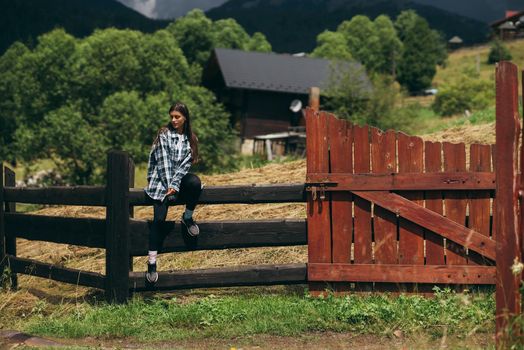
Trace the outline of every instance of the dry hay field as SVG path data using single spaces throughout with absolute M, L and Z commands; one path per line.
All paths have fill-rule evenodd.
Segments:
M 210 268 L 239 265 L 300 263 L 307 261 L 307 246 L 293 246 L 218 250 L 160 254 L 159 260 L 159 270 Z M 53 305 L 73 304 L 78 301 L 104 298 L 101 292 L 92 289 L 19 274 L 19 290 L 15 292 L 3 292 L 0 301 L 0 328 L 5 328 L 11 317 L 29 315 L 42 298 Z M 18 239 L 18 256 L 74 268 L 104 273 L 105 263 L 105 254 L 103 249 L 97 249 L 43 242 L 37 242 Z M 214 220 L 235 220 L 285 218 L 304 218 L 306 214 L 306 203 L 283 203 L 281 204 L 255 204 L 203 205 L 197 206 L 194 216 L 197 221 Z M 306 174 L 306 160 L 298 160 L 287 162 L 267 165 L 261 168 L 245 169 L 235 173 L 201 176 L 203 182 L 206 186 L 221 185 L 248 184 L 304 183 Z M 433 141 L 464 142 L 468 145 L 474 143 L 494 143 L 494 123 L 478 126 L 462 126 L 434 134 L 421 136 L 426 140 Z M 78 206 L 49 206 L 31 213 L 37 215 L 105 218 L 105 208 Z M 153 216 L 152 207 L 134 207 L 134 219 L 151 220 Z M 184 209 L 181 205 L 169 208 L 167 220 L 179 220 Z M 147 257 L 134 257 L 134 271 L 144 271 Z M 228 293 L 225 289 L 217 293 Z

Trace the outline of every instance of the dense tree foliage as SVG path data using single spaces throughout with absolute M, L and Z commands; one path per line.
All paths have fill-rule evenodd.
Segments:
M 398 16 L 395 24 L 400 38 L 404 45 L 402 57 L 399 63 L 398 72 L 398 80 L 400 84 L 404 86 L 412 93 L 419 91 L 430 86 L 433 79 L 436 73 L 436 66 L 444 64 L 447 57 L 447 53 L 445 43 L 438 32 L 432 30 L 426 20 L 418 15 L 413 11 L 405 11 Z
M 402 44 L 397 36 L 396 31 L 392 22 L 388 17 L 383 15 L 378 17 L 373 22 L 366 16 L 358 15 L 347 21 L 342 22 L 338 27 L 336 32 L 325 31 L 317 37 L 318 47 L 312 52 L 312 56 L 333 59 L 339 59 L 346 60 L 352 58 L 364 64 L 367 70 L 371 72 L 390 73 L 394 74 L 397 61 L 400 56 L 402 49 Z
M 178 19 L 167 27 L 167 30 L 172 33 L 178 42 L 180 47 L 189 61 L 202 65 L 207 61 L 211 52 L 212 48 L 217 47 L 267 52 L 271 52 L 271 46 L 262 33 L 254 33 L 252 37 L 233 19 L 222 19 L 214 22 L 205 16 L 201 10 L 196 9 L 191 11 L 185 16 Z
M 231 168 L 233 162 L 235 134 L 229 125 L 229 115 L 209 90 L 199 86 L 202 67 L 212 48 L 216 46 L 267 51 L 272 48 L 262 34 L 249 35 L 233 20 L 210 21 L 200 11 L 194 11 L 163 30 L 148 34 L 132 30 L 106 29 L 97 31 L 83 39 L 74 38 L 62 29 L 56 29 L 39 37 L 36 47 L 31 49 L 20 43 L 13 44 L 0 58 L 0 92 L 3 98 L 0 102 L 0 157 L 11 162 L 21 161 L 27 163 L 44 158 L 53 160 L 58 170 L 70 184 L 94 184 L 104 182 L 105 153 L 110 149 L 120 149 L 129 152 L 137 164 L 147 161 L 153 139 L 159 128 L 169 122 L 168 109 L 173 102 L 182 101 L 189 106 L 194 130 L 200 141 L 200 163 L 195 166 L 198 171 L 216 171 Z
M 311 56 L 345 60 L 352 58 L 362 63 L 370 74 L 377 73 L 390 75 L 397 78 L 398 82 L 411 92 L 415 92 L 430 85 L 436 71 L 436 65 L 444 63 L 447 56 L 444 42 L 436 31 L 432 30 L 424 19 L 412 11 L 404 11 L 397 17 L 395 25 L 388 16 L 382 15 L 371 21 L 368 17 L 360 15 L 354 17 L 350 20 L 342 22 L 338 27 L 336 32 L 325 31 L 317 36 L 317 46 Z
M 352 59 L 352 55 L 347 44 L 347 40 L 343 34 L 339 32 L 335 32 L 327 30 L 318 35 L 317 40 L 318 45 L 315 49 L 311 54 L 311 56 L 316 57 L 320 57 L 329 59 L 333 59 L 348 60 Z

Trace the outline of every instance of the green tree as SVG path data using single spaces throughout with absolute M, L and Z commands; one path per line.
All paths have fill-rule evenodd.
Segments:
M 402 56 L 398 66 L 398 81 L 412 93 L 419 91 L 424 88 L 429 87 L 436 73 L 436 66 L 445 62 L 447 55 L 445 44 L 439 33 L 430 28 L 426 20 L 410 10 L 411 11 L 404 11 L 398 16 L 395 24 L 400 38 L 403 42 L 404 48 Z
M 398 36 L 393 23 L 389 17 L 385 15 L 380 15 L 373 21 L 380 45 L 381 64 L 378 66 L 377 71 L 382 73 L 389 74 L 396 77 L 396 69 L 401 56 L 402 55 L 403 45 Z
M 203 67 L 208 60 L 213 48 L 227 48 L 245 50 L 263 51 L 264 52 L 271 51 L 271 45 L 262 33 L 254 33 L 252 37 L 233 19 L 223 19 L 214 22 L 205 16 L 201 10 L 197 9 L 191 11 L 185 16 L 178 19 L 167 27 L 167 30 L 174 35 L 190 64 L 195 63 Z
M 192 63 L 194 62 L 203 65 L 207 60 L 213 45 L 213 23 L 200 9 L 194 9 L 184 16 L 177 19 L 175 22 L 170 24 L 166 29 L 168 31 L 174 36 L 188 61 Z
M 138 59 L 140 66 L 140 72 L 137 78 L 140 81 L 138 87 L 140 91 L 152 93 L 162 91 L 170 94 L 179 86 L 190 83 L 196 83 L 192 74 L 191 69 L 186 59 L 175 38 L 167 30 L 161 30 L 149 35 L 144 35 L 141 49 L 137 53 Z
M 49 113 L 44 117 L 42 130 L 40 130 L 40 136 L 47 146 L 45 150 L 47 157 L 51 159 L 55 162 L 58 171 L 64 176 L 68 183 L 80 185 L 86 185 L 104 182 L 104 175 L 102 170 L 106 163 L 106 147 L 107 143 L 100 129 L 89 124 L 86 119 L 78 110 L 78 106 L 70 105 L 66 105 L 58 109 Z
M 42 120 L 44 114 L 59 107 L 67 97 L 71 85 L 69 65 L 70 59 L 75 50 L 75 39 L 60 29 L 58 29 L 38 37 L 38 44 L 32 52 L 19 44 L 14 47 L 17 55 L 15 64 L 6 63 L 2 75 L 8 79 L 9 88 L 20 122 L 35 124 Z M 6 53 L 4 61 L 13 59 L 10 53 Z
M 44 34 L 38 38 L 38 45 L 33 51 L 30 60 L 32 61 L 34 70 L 29 74 L 29 78 L 37 84 L 40 106 L 32 105 L 39 113 L 44 114 L 52 110 L 59 108 L 68 98 L 71 85 L 71 75 L 70 64 L 72 55 L 75 53 L 77 41 L 74 37 L 68 34 L 62 29 L 56 29 L 48 33 Z M 35 98 L 35 95 L 28 98 Z
M 506 46 L 498 39 L 495 39 L 491 44 L 491 48 L 488 57 L 487 63 L 490 64 L 494 64 L 500 61 L 504 60 L 508 61 L 512 59 L 512 56 L 510 52 Z
M 15 42 L 0 58 L 0 94 L 2 97 L 0 101 L 0 159 L 8 160 L 16 164 L 16 147 L 14 147 L 14 134 L 20 123 L 21 100 L 19 95 L 20 91 L 18 84 L 24 75 L 22 70 L 19 68 L 21 59 L 30 53 L 29 49 L 23 44 L 19 42 Z
M 366 16 L 359 15 L 354 17 L 349 21 L 345 21 L 340 24 L 336 32 L 329 31 L 325 31 L 317 36 L 317 46 L 311 55 L 314 57 L 321 57 L 331 59 L 349 60 L 353 58 L 364 64 L 368 71 L 395 75 L 396 67 L 402 52 L 402 43 L 399 39 L 392 21 L 385 15 L 378 16 L 373 22 Z
M 140 58 L 144 49 L 144 36 L 141 32 L 129 30 L 106 29 L 104 30 L 97 30 L 90 36 L 80 42 L 73 58 L 72 69 L 74 88 L 72 93 L 75 100 L 81 99 L 85 101 L 82 107 L 83 112 L 96 113 L 96 107 L 100 106 L 106 97 L 118 91 L 135 90 L 141 91 L 141 76 L 142 70 Z
M 213 23 L 213 47 L 225 48 L 238 49 L 242 50 L 246 48 L 250 40 L 250 38 L 246 31 L 233 19 L 222 19 Z
M 384 65 L 384 59 L 381 54 L 381 43 L 375 25 L 367 16 L 358 15 L 353 17 L 350 21 L 345 21 L 340 24 L 337 31 L 343 34 L 346 39 L 349 51 L 353 58 L 364 64 L 368 71 L 379 71 L 380 67 Z
M 100 116 L 98 126 L 107 140 L 109 148 L 122 150 L 128 152 L 136 163 L 147 161 L 147 146 L 141 138 L 143 129 L 146 125 L 145 120 L 145 116 L 147 112 L 147 107 L 137 91 L 122 91 L 109 96 L 105 99 L 100 109 Z
M 272 51 L 272 47 L 265 36 L 265 35 L 259 32 L 255 32 L 252 36 L 247 45 L 246 47 L 245 45 L 245 50 L 251 51 L 266 52 L 270 52 Z
M 317 46 L 311 54 L 312 57 L 320 57 L 329 59 L 350 60 L 352 57 L 351 53 L 347 44 L 347 41 L 344 35 L 338 31 L 336 32 L 326 30 L 317 36 Z

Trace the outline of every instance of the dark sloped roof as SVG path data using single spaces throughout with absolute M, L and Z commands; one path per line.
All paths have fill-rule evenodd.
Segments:
M 521 19 L 519 18 L 524 16 L 524 10 L 515 13 L 511 15 L 493 22 L 489 25 L 493 28 L 497 27 L 509 21 L 511 21 L 512 22 Z
M 365 82 L 365 86 L 371 86 L 363 68 L 359 62 L 341 62 L 333 63 L 326 59 L 294 56 L 287 54 L 266 53 L 216 48 L 207 66 L 211 65 L 213 60 L 217 63 L 226 87 L 292 93 L 308 93 L 310 87 L 314 86 L 324 88 L 336 77 L 336 73 L 352 68 L 361 76 L 357 78 Z M 204 72 L 204 80 L 209 79 L 209 73 Z

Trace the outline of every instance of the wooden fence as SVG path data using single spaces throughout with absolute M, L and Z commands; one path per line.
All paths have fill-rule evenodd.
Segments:
M 429 142 L 394 131 L 385 132 L 369 126 L 359 127 L 326 113 L 308 110 L 306 114 L 308 155 L 307 176 L 307 188 L 311 193 L 308 208 L 308 223 L 309 251 L 308 280 L 313 281 L 344 281 L 373 283 L 370 287 L 381 289 L 398 288 L 401 283 L 414 283 L 420 289 L 425 284 L 451 284 L 495 284 L 495 243 L 490 212 L 495 188 L 495 175 L 491 169 L 492 148 L 488 145 L 470 145 L 469 170 L 466 164 L 466 149 L 464 144 Z
M 497 285 L 497 334 L 502 334 L 513 317 L 521 312 L 521 300 L 519 290 L 522 273 L 512 274 L 511 265 L 522 260 L 522 233 L 520 200 L 523 189 L 518 169 L 520 126 L 517 67 L 506 61 L 497 66 L 497 146 L 470 145 L 468 159 L 465 145 L 424 141 L 420 138 L 393 131 L 383 131 L 367 126 L 360 127 L 313 109 L 306 109 L 307 171 L 306 184 L 293 184 L 258 186 L 225 186 L 206 188 L 199 199 L 202 204 L 307 202 L 307 219 L 201 222 L 201 236 L 192 239 L 182 234 L 179 223 L 166 222 L 168 234 L 163 252 L 269 246 L 308 245 L 308 264 L 266 265 L 169 272 L 162 272 L 154 289 L 167 289 L 301 283 L 309 282 L 312 293 L 321 293 L 329 282 L 338 290 L 424 290 L 436 284 L 455 285 Z M 106 186 L 89 186 L 34 188 L 15 188 L 14 172 L 2 166 L 0 176 L 0 215 L 0 261 L 11 268 L 13 286 L 17 286 L 16 273 L 24 273 L 105 290 L 108 301 L 125 302 L 131 291 L 153 289 L 145 283 L 144 272 L 133 272 L 130 257 L 147 254 L 148 221 L 132 219 L 132 206 L 148 206 L 143 189 L 134 189 L 134 165 L 125 152 L 113 151 L 108 154 Z M 18 257 L 16 253 L 16 238 L 78 245 L 106 249 L 106 273 L 102 274 L 57 266 Z M 16 213 L 15 202 L 24 203 L 99 206 L 107 207 L 105 219 L 53 217 Z M 524 166 L 524 153 L 520 152 L 520 166 Z
M 473 285 L 493 284 L 497 286 L 497 330 L 500 335 L 511 319 L 521 311 L 519 285 L 523 274 L 513 274 L 510 267 L 521 260 L 522 227 L 518 201 L 522 193 L 521 179 L 518 173 L 517 158 L 520 133 L 517 66 L 503 61 L 497 68 L 497 139 L 496 146 L 474 144 L 469 147 L 469 163 L 465 145 L 446 142 L 425 142 L 420 138 L 393 131 L 384 132 L 374 127 L 353 125 L 330 114 L 306 109 L 307 142 L 308 242 L 308 277 L 311 292 L 322 293 L 326 282 L 334 282 L 334 289 L 401 290 L 425 291 L 436 284 Z M 524 164 L 524 152 L 521 152 L 521 168 Z
M 30 188 L 15 188 L 14 173 L 7 167 L 1 172 L 6 174 L 5 187 L 0 188 L 0 201 L 7 203 L 7 210 L 0 211 L 0 242 L 5 242 L 0 251 L 2 264 L 11 267 L 13 282 L 17 272 L 105 290 L 108 301 L 125 302 L 130 292 L 146 290 L 170 290 L 186 288 L 306 283 L 306 264 L 264 265 L 166 272 L 160 272 L 159 282 L 153 287 L 146 284 L 144 272 L 132 272 L 131 257 L 147 255 L 149 228 L 150 221 L 132 219 L 132 207 L 147 205 L 144 190 L 134 188 L 134 165 L 125 152 L 113 151 L 108 154 L 107 173 L 107 186 L 89 186 Z M 274 246 L 303 245 L 307 244 L 305 219 L 199 222 L 201 233 L 196 239 L 182 234 L 181 224 L 167 221 L 164 227 L 167 235 L 162 252 L 178 252 L 182 251 Z M 16 238 L 67 244 L 106 249 L 106 270 L 105 274 L 66 268 L 16 256 Z M 198 203 L 208 204 L 305 202 L 304 184 L 288 184 L 284 185 L 250 186 L 219 186 L 205 188 Z M 107 208 L 106 219 L 58 217 L 16 213 L 13 206 L 15 202 L 41 204 L 103 206 Z

